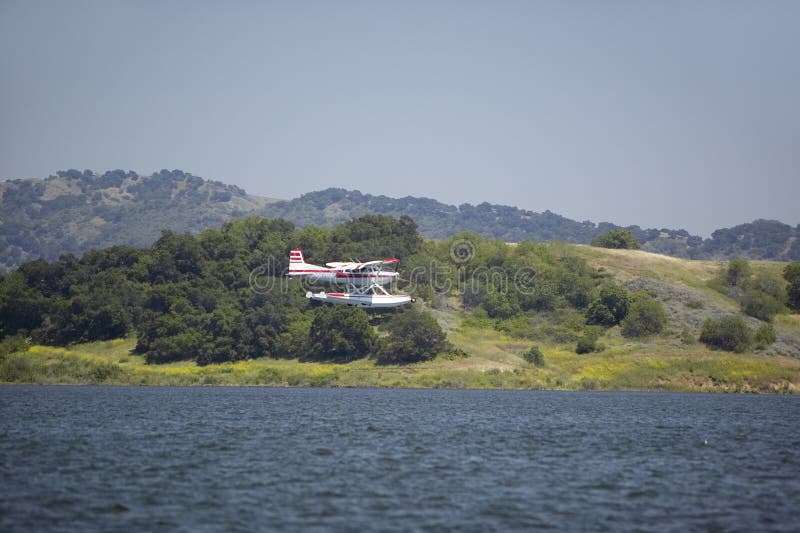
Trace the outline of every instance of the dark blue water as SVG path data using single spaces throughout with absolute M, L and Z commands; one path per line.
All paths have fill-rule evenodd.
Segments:
M 0 387 L 0 530 L 179 530 L 326 529 L 463 529 L 548 528 L 596 530 L 798 530 L 800 517 L 800 397 L 681 394 L 337 389 L 55 387 Z

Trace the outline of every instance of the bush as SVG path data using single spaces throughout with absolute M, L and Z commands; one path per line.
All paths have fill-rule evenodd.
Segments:
M 147 364 L 159 364 L 192 358 L 197 358 L 203 346 L 204 338 L 197 332 L 189 331 L 185 331 L 177 334 L 158 338 L 152 341 L 147 347 L 146 352 L 137 346 L 137 350 L 145 354 Z
M 758 328 L 754 336 L 755 349 L 764 349 L 776 341 L 776 333 L 773 326 L 770 324 L 765 324 Z
M 431 359 L 446 348 L 445 334 L 431 313 L 419 310 L 416 306 L 411 306 L 394 314 L 384 326 L 389 333 L 388 337 L 381 343 L 377 359 L 379 364 L 399 364 L 412 363 Z
M 541 367 L 545 366 L 545 362 L 543 353 L 538 346 L 534 345 L 528 351 L 523 354 L 523 357 L 525 361 L 532 364 L 537 367 Z
M 748 315 L 768 322 L 779 312 L 784 309 L 783 304 L 772 296 L 756 289 L 747 289 L 745 292 L 741 302 L 742 311 Z
M 787 301 L 787 284 L 785 279 L 776 273 L 768 271 L 762 271 L 756 274 L 748 285 L 752 288 L 769 295 L 782 304 Z
M 627 316 L 629 302 L 628 297 L 628 291 L 623 287 L 616 285 L 605 285 L 600 290 L 597 296 L 588 307 L 586 323 L 591 325 L 608 326 L 612 326 L 617 324 Z
M 15 382 L 22 383 L 31 383 L 35 381 L 35 377 L 39 374 L 40 370 L 34 366 L 34 362 L 31 358 L 19 353 L 14 353 L 0 359 L 0 383 L 11 383 Z
M 662 304 L 647 293 L 638 293 L 632 298 L 626 318 L 621 323 L 622 335 L 626 337 L 640 337 L 657 334 L 663 330 L 667 323 L 667 318 L 666 313 Z
M 309 331 L 307 356 L 308 360 L 336 361 L 345 362 L 365 357 L 372 350 L 376 343 L 376 337 L 365 312 L 361 309 L 344 306 L 324 306 L 317 309 Z
M 792 283 L 789 287 L 788 291 L 788 303 L 789 307 L 795 311 L 800 311 L 800 281 Z
M 783 275 L 784 279 L 789 283 L 787 300 L 790 308 L 796 311 L 800 311 L 800 262 L 792 262 L 784 268 Z
M 28 351 L 29 345 L 24 335 L 19 335 L 10 336 L 5 338 L 0 341 L 0 360 L 7 355 L 18 352 Z
M 748 261 L 740 258 L 736 258 L 731 260 L 723 274 L 725 283 L 729 286 L 735 286 L 739 287 L 743 286 L 750 277 L 752 273 L 752 270 Z
M 790 283 L 796 281 L 800 281 L 800 261 L 796 261 L 785 265 L 783 272 L 783 276 L 786 281 Z
M 640 243 L 630 231 L 626 230 L 612 230 L 591 240 L 590 246 L 618 249 L 640 249 Z
M 482 303 L 483 307 L 491 318 L 496 318 L 505 319 L 510 318 L 520 313 L 521 309 L 513 294 L 505 294 L 493 291 L 487 293 Z
M 705 322 L 702 328 L 699 340 L 714 349 L 737 352 L 743 352 L 750 348 L 753 342 L 753 333 L 741 316 L 737 315 L 730 315 L 717 319 L 709 318 Z
M 578 339 L 575 350 L 577 354 L 582 354 L 601 351 L 605 348 L 597 342 L 602 333 L 602 329 L 598 327 L 589 327 L 579 339 Z

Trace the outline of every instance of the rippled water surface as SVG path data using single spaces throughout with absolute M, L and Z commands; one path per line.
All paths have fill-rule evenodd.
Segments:
M 562 528 L 592 530 L 642 529 L 647 530 L 798 530 L 800 521 L 800 397 L 682 394 L 335 389 L 84 387 L 0 387 L 0 530 L 87 529 L 118 530 L 142 529 L 223 530 L 334 528 L 437 529 Z

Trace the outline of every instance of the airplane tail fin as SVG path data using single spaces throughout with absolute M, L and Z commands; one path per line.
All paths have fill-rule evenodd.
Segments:
M 303 270 L 305 265 L 306 265 L 302 251 L 300 248 L 295 248 L 290 251 L 289 270 L 290 274 L 298 270 Z
M 330 273 L 328 268 L 307 263 L 300 248 L 295 248 L 290 251 L 288 276 L 294 276 L 292 277 L 317 276 Z
M 290 264 L 297 263 L 305 264 L 305 262 L 302 251 L 303 250 L 299 248 L 295 248 L 290 251 Z

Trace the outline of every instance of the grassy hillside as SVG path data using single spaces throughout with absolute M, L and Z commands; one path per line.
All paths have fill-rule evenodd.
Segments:
M 656 294 L 659 300 L 663 302 L 668 313 L 671 333 L 678 334 L 687 328 L 696 339 L 705 319 L 739 312 L 740 307 L 738 302 L 712 288 L 710 283 L 718 274 L 724 263 L 716 261 L 687 260 L 635 250 L 614 250 L 578 245 L 575 249 L 593 267 L 604 270 L 631 290 L 646 290 Z M 778 341 L 761 353 L 769 355 L 783 355 L 800 358 L 800 314 L 778 314 L 774 320 Z M 751 261 L 754 272 L 767 271 L 779 276 L 786 264 L 772 261 Z M 746 317 L 748 324 L 757 328 L 762 322 L 751 317 Z
M 442 387 L 617 390 L 625 389 L 687 391 L 800 393 L 800 315 L 780 314 L 775 320 L 777 342 L 764 351 L 740 354 L 714 351 L 695 341 L 705 318 L 739 312 L 738 303 L 708 286 L 720 270 L 719 262 L 683 260 L 640 251 L 614 250 L 577 246 L 569 248 L 614 281 L 636 290 L 651 290 L 664 305 L 670 318 L 667 330 L 656 337 L 629 340 L 621 335 L 618 326 L 609 329 L 601 339 L 606 348 L 602 352 L 579 355 L 574 352 L 574 343 L 522 338 L 498 330 L 496 323 L 477 313 L 462 310 L 455 296 L 426 304 L 446 331 L 450 342 L 467 356 L 446 354 L 422 363 L 399 366 L 380 366 L 368 358 L 345 364 L 316 363 L 267 358 L 201 366 L 190 360 L 161 365 L 146 365 L 143 357 L 130 354 L 136 342 L 132 338 L 78 345 L 68 348 L 33 346 L 28 352 L 8 356 L 0 365 L 0 381 L 47 383 L 204 384 L 311 386 Z M 536 342 L 544 354 L 544 365 L 539 367 L 525 361 L 523 355 Z M 780 263 L 754 262 L 754 270 L 781 270 Z

